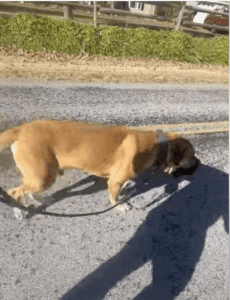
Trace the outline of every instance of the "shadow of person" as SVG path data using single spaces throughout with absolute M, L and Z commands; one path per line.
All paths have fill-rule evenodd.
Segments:
M 121 251 L 79 282 L 60 299 L 63 300 L 76 300 L 103 299 L 109 290 L 113 287 L 121 280 L 150 260 L 153 266 L 152 283 L 141 291 L 135 298 L 135 300 L 173 300 L 186 286 L 191 278 L 202 252 L 204 246 L 207 229 L 216 222 L 219 218 L 223 218 L 224 222 L 225 230 L 228 231 L 228 174 L 208 166 L 201 165 L 192 177 L 188 185 L 170 197 L 167 201 L 150 211 L 146 219 L 139 227 L 134 235 L 121 250 Z

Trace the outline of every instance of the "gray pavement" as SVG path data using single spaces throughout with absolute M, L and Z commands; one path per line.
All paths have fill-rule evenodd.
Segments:
M 133 208 L 125 214 L 114 209 L 99 215 L 75 218 L 55 217 L 37 215 L 29 220 L 18 221 L 14 218 L 12 209 L 0 202 L 0 300 L 49 300 L 64 299 L 146 300 L 150 299 L 163 300 L 209 300 L 229 300 L 228 286 L 228 133 L 200 134 L 191 140 L 202 163 L 201 167 L 191 176 L 183 176 L 175 179 L 161 174 L 144 174 L 129 187 L 133 195 L 130 201 Z M 61 82 L 47 84 L 30 82 L 26 83 L 0 80 L 0 129 L 2 130 L 12 125 L 38 118 L 72 119 L 112 124 L 143 125 L 173 123 L 217 121 L 224 121 L 228 119 L 228 89 L 218 86 L 180 86 L 158 85 L 153 86 L 91 85 L 79 85 Z M 62 214 L 93 212 L 110 208 L 105 180 L 72 170 L 64 173 L 48 191 L 44 193 L 44 197 L 51 197 L 57 201 L 46 210 Z M 11 153 L 8 149 L 0 153 L 0 185 L 4 190 L 15 186 L 20 182 L 20 177 L 14 166 Z

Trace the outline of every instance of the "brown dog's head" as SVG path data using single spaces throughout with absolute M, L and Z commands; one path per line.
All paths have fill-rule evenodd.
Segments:
M 165 157 L 164 162 L 161 166 L 161 168 L 165 173 L 175 175 L 173 176 L 186 175 L 191 175 L 196 169 L 200 163 L 199 159 L 196 159 L 194 149 L 191 143 L 185 139 L 180 137 L 177 137 L 173 139 L 169 139 L 160 129 L 157 132 L 158 139 L 158 143 L 164 146 L 165 149 L 167 149 L 167 156 Z

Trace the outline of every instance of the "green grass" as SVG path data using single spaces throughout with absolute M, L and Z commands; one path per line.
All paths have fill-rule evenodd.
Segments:
M 180 31 L 160 31 L 148 30 L 143 28 L 131 29 L 126 29 L 113 26 L 108 26 L 96 28 L 89 24 L 77 23 L 71 20 L 56 20 L 42 16 L 32 16 L 26 13 L 16 15 L 13 19 L 5 20 L 0 17 L 0 45 L 10 48 L 17 47 L 25 50 L 40 51 L 56 51 L 56 53 L 64 53 L 69 54 L 86 53 L 90 55 L 121 57 L 132 57 L 153 58 L 157 57 L 164 60 L 169 59 L 177 61 L 196 64 L 201 63 L 207 63 L 215 65 L 229 65 L 229 40 L 227 36 L 219 36 L 212 39 L 202 38 L 193 38 L 190 35 Z

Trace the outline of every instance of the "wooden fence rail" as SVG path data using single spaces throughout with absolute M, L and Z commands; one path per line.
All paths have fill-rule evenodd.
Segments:
M 229 13 L 211 10 L 187 5 L 186 2 L 179 2 L 182 4 L 178 6 L 178 2 L 164 2 L 164 6 L 172 7 L 176 7 L 180 9 L 179 15 L 176 20 L 171 18 L 157 16 L 159 15 L 146 14 L 118 9 L 101 7 L 97 6 L 96 1 L 93 5 L 83 4 L 79 2 L 53 1 L 26 2 L 22 3 L 18 2 L 4 2 L 0 2 L 0 17 L 9 18 L 18 13 L 27 12 L 36 15 L 40 14 L 67 19 L 80 19 L 83 21 L 93 22 L 94 26 L 101 25 L 116 25 L 126 27 L 144 27 L 152 29 L 182 30 L 189 33 L 207 36 L 221 35 L 212 31 L 219 30 L 229 33 L 229 26 L 221 26 L 214 24 L 205 24 L 195 23 L 190 20 L 186 20 L 184 14 L 189 12 L 194 14 L 197 12 L 201 12 L 219 16 L 229 17 Z

